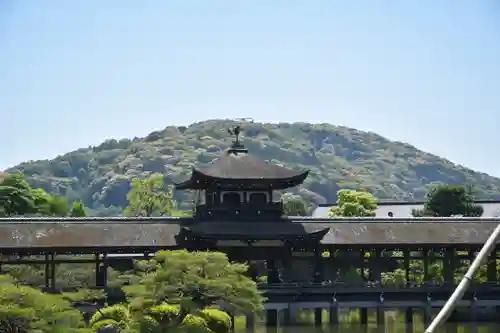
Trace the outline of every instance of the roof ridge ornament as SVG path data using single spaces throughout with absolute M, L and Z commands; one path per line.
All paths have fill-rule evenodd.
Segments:
M 235 127 L 227 129 L 228 133 L 235 138 L 229 150 L 228 149 L 228 153 L 235 153 L 233 154 L 242 153 L 247 153 L 248 151 L 241 142 L 240 139 L 240 135 L 243 129 L 240 125 L 236 125 Z

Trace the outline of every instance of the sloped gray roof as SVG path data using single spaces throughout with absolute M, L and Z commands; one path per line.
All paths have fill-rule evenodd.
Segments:
M 329 229 L 321 242 L 325 244 L 350 245 L 384 245 L 423 244 L 442 245 L 465 244 L 482 245 L 498 223 L 500 219 L 472 218 L 429 218 L 411 219 L 369 218 L 335 219 L 291 218 L 277 222 L 258 222 L 252 223 L 236 221 L 223 223 L 219 222 L 212 223 L 206 222 L 198 225 L 199 230 L 209 232 L 213 235 L 219 234 L 252 232 L 256 235 L 263 234 L 286 234 L 299 229 L 311 233 Z M 194 227 L 192 218 L 136 219 L 124 219 L 103 218 L 99 219 L 0 219 L 0 248 L 80 247 L 169 247 L 177 245 L 176 238 L 182 227 Z
M 204 222 L 185 228 L 195 233 L 206 236 L 213 237 L 221 236 L 222 237 L 246 237 L 250 238 L 254 237 L 259 239 L 286 238 L 303 237 L 324 234 L 328 231 L 329 226 L 318 223 L 294 223 L 291 221 L 269 222 L 241 222 L 236 221 L 232 222 Z
M 436 245 L 471 244 L 483 244 L 496 226 L 496 223 L 473 222 L 469 223 L 412 222 L 404 223 L 384 222 L 374 223 L 349 223 L 330 224 L 330 230 L 323 239 L 321 243 L 328 244 L 340 244 L 344 245 L 351 244 L 430 244 Z
M 267 181 L 278 182 L 272 187 L 275 189 L 281 189 L 296 186 L 303 182 L 308 175 L 309 170 L 296 170 L 273 164 L 250 155 L 244 147 L 236 148 L 234 147 L 223 152 L 221 156 L 204 166 L 198 167 L 193 167 L 191 178 L 175 185 L 177 189 L 181 190 L 186 189 L 206 188 L 207 182 L 236 181 L 251 187 L 258 185 L 263 181 Z
M 277 179 L 294 178 L 308 171 L 300 171 L 273 164 L 255 157 L 245 151 L 239 151 L 230 149 L 223 152 L 222 156 L 203 167 L 195 168 L 196 171 L 210 177 L 229 179 Z
M 178 223 L 167 223 L 132 219 L 128 221 L 107 219 L 70 220 L 66 221 L 58 219 L 30 220 L 22 220 L 18 219 L 9 221 L 4 220 L 0 221 L 0 248 L 34 248 L 57 247 L 115 247 L 126 246 L 147 247 L 176 246 L 175 236 L 179 233 L 180 228 Z

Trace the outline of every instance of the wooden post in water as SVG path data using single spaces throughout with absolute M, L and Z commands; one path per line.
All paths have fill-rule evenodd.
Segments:
M 255 328 L 255 314 L 251 313 L 250 313 L 246 315 L 246 327 L 247 333 L 253 333 Z

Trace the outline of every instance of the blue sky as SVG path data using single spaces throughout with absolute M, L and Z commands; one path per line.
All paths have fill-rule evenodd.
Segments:
M 404 141 L 473 168 L 500 176 L 500 156 L 495 132 L 500 124 L 500 4 L 494 0 L 363 1 L 243 0 L 236 1 L 96 0 L 75 1 L 61 0 L 26 1 L 2 0 L 0 4 L 0 111 L 2 120 L 0 170 L 25 160 L 51 158 L 68 151 L 98 143 L 107 138 L 140 136 L 171 124 L 185 124 L 211 118 L 251 117 L 259 121 L 304 121 L 333 123 L 376 132 L 389 138 Z

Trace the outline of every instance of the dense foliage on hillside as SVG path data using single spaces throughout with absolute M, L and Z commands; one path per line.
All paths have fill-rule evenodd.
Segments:
M 334 202 L 338 188 L 368 189 L 378 199 L 412 200 L 424 198 L 427 185 L 434 182 L 472 185 L 478 199 L 494 198 L 500 190 L 500 179 L 459 166 L 441 158 L 421 151 L 407 144 L 388 140 L 376 134 L 327 124 L 289 123 L 276 124 L 243 123 L 243 142 L 252 153 L 264 159 L 294 168 L 306 168 L 312 170 L 303 187 L 294 190 L 308 201 L 317 203 Z M 53 160 L 27 162 L 12 168 L 8 172 L 22 171 L 32 186 L 44 188 L 48 192 L 66 196 L 69 201 L 82 200 L 86 206 L 103 215 L 121 213 L 127 202 L 126 197 L 132 179 L 157 172 L 162 173 L 167 184 L 178 182 L 187 178 L 194 164 L 208 163 L 219 155 L 231 142 L 226 129 L 236 124 L 231 120 L 211 120 L 193 124 L 189 126 L 170 126 L 160 131 L 153 132 L 144 138 L 109 140 L 96 147 L 85 148 L 60 156 Z M 192 202 L 193 194 L 176 192 L 175 197 L 184 208 Z

